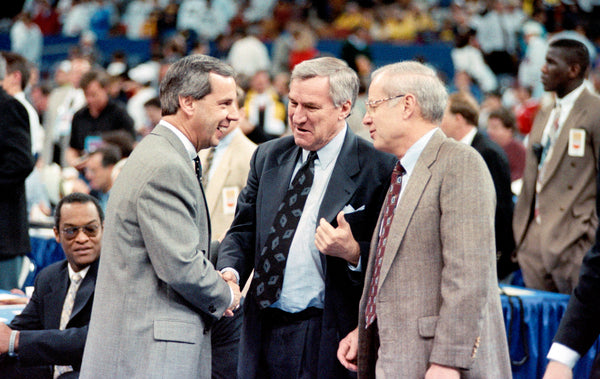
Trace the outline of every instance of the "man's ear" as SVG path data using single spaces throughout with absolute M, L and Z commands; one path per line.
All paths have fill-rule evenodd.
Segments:
M 186 114 L 189 115 L 193 114 L 194 106 L 194 100 L 191 96 L 187 96 L 183 97 L 184 96 L 179 96 L 178 98 L 179 102 L 179 106 L 182 111 Z
M 577 63 L 573 63 L 575 64 L 569 65 L 568 74 L 569 78 L 573 79 L 583 76 L 581 70 L 581 66 Z
M 352 105 L 351 101 L 347 100 L 347 101 L 343 103 L 341 107 L 341 111 L 339 117 L 340 120 L 346 119 L 349 116 L 352 109 Z
M 55 227 L 54 226 L 53 230 L 56 242 L 60 244 L 60 237 L 59 230 Z

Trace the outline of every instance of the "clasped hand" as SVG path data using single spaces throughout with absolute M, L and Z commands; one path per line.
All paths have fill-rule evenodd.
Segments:
M 223 278 L 233 291 L 234 295 L 234 300 L 231 306 L 224 312 L 223 317 L 233 317 L 236 310 L 240 308 L 241 293 L 239 285 L 237 284 L 237 280 L 235 276 L 232 272 L 227 271 L 219 274 Z

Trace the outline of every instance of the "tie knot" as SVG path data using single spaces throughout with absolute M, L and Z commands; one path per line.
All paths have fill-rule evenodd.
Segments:
M 307 162 L 313 161 L 314 162 L 317 158 L 318 160 L 318 156 L 317 152 L 313 151 L 310 151 L 307 158 Z
M 395 166 L 393 172 L 395 174 L 399 176 L 401 176 L 405 174 L 406 172 L 404 168 L 401 164 L 400 161 L 398 161 Z
M 198 156 L 197 156 L 193 159 L 195 166 L 195 171 L 196 175 L 198 178 L 198 180 L 200 180 L 202 176 L 202 170 L 200 160 Z
M 78 284 L 81 282 L 82 278 L 82 276 L 78 273 L 75 273 L 71 279 L 73 283 L 77 285 Z

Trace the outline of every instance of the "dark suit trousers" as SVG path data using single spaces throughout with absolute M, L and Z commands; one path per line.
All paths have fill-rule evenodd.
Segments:
M 260 354 L 257 378 L 286 379 L 293 379 L 297 378 L 308 379 L 319 378 L 318 366 L 322 319 L 322 311 L 314 308 L 309 308 L 297 314 L 293 314 L 270 308 L 262 312 L 262 329 Z

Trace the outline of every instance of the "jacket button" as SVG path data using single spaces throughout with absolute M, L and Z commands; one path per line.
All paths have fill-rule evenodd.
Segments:
M 216 311 L 216 307 L 214 305 L 210 305 L 208 308 L 208 309 L 210 313 L 214 313 Z

